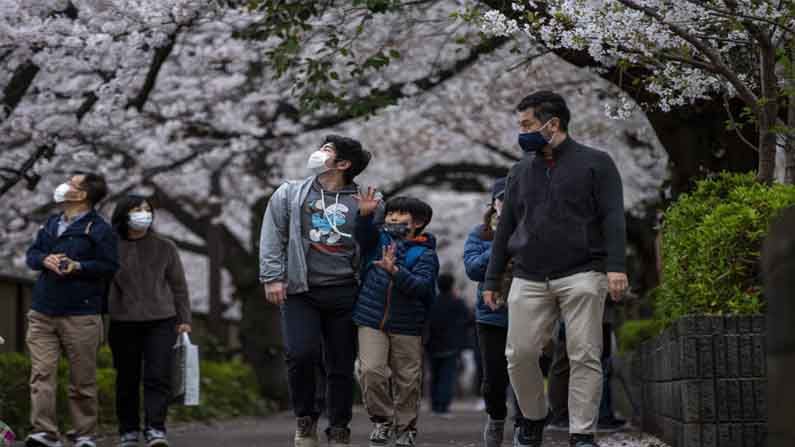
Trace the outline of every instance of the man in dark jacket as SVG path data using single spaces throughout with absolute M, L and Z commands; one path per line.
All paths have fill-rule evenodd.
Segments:
M 432 306 L 430 312 L 428 336 L 426 350 L 430 359 L 431 379 L 431 392 L 432 410 L 435 414 L 445 417 L 449 417 L 449 408 L 454 394 L 459 362 L 460 353 L 467 343 L 468 328 L 473 321 L 471 313 L 469 309 L 462 299 L 457 296 L 454 290 L 454 278 L 449 272 L 439 276 L 438 283 L 439 295 Z
M 32 366 L 30 382 L 32 431 L 25 442 L 28 447 L 56 447 L 61 445 L 56 416 L 57 366 L 62 349 L 70 365 L 69 405 L 73 430 L 68 434 L 75 447 L 95 447 L 94 437 L 97 425 L 97 408 L 96 357 L 103 333 L 101 315 L 105 300 L 108 282 L 118 268 L 117 238 L 111 226 L 94 210 L 94 206 L 108 193 L 104 178 L 94 173 L 73 175 L 67 182 L 57 187 L 53 197 L 61 212 L 50 217 L 39 231 L 33 244 L 27 251 L 27 265 L 40 273 L 33 290 L 32 306 L 28 316 L 27 346 L 30 352 Z
M 544 345 L 551 339 L 556 320 L 563 319 L 567 332 L 567 348 L 571 365 L 569 401 L 571 443 L 572 447 L 593 447 L 602 385 L 601 353 L 602 349 L 602 319 L 607 292 L 618 301 L 627 287 L 625 268 L 625 228 L 622 185 L 617 169 L 608 154 L 579 144 L 568 136 L 569 110 L 563 98 L 555 93 L 541 91 L 525 97 L 518 105 L 519 143 L 526 155 L 512 169 L 509 175 L 502 215 L 496 232 L 485 285 L 484 302 L 496 308 L 496 293 L 509 258 L 513 259 L 513 281 L 508 298 L 509 320 L 507 357 L 510 376 L 525 418 L 515 437 L 515 445 L 540 447 L 543 439 L 544 420 L 547 414 L 543 380 L 538 361 Z

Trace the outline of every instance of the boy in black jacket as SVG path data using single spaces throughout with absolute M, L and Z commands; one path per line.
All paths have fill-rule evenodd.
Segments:
M 375 426 L 369 438 L 371 446 L 387 446 L 395 438 L 397 447 L 414 447 L 422 383 L 422 334 L 429 309 L 434 299 L 439 266 L 435 237 L 423 231 L 432 218 L 432 210 L 428 204 L 415 198 L 397 197 L 387 201 L 384 226 L 380 228 L 373 223 L 373 212 L 378 202 L 373 191 L 369 190 L 366 196 L 360 198 L 360 216 L 356 228 L 356 238 L 361 248 L 364 264 L 361 274 L 362 286 L 354 312 L 354 321 L 358 326 L 360 376 L 365 406 Z

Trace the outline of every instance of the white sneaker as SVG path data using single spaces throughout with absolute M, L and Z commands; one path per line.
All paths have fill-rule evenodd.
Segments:
M 315 420 L 310 416 L 306 417 L 301 417 L 296 419 L 297 425 L 294 440 L 294 447 L 318 447 L 317 420 Z
M 93 438 L 89 436 L 82 436 L 76 438 L 73 445 L 75 447 L 96 447 L 96 443 L 95 443 Z
M 165 432 L 156 429 L 150 428 L 145 431 L 145 438 L 147 447 L 167 447 L 170 445 L 166 437 Z
M 120 436 L 118 447 L 139 447 L 140 436 L 138 432 L 128 432 Z
M 26 438 L 25 443 L 25 447 L 63 447 L 63 445 L 59 439 L 52 437 L 48 434 L 44 432 L 40 432 L 31 434 Z

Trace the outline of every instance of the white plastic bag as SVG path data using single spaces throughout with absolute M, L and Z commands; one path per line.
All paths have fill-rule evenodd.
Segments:
M 174 352 L 172 374 L 172 396 L 175 403 L 187 406 L 198 406 L 200 401 L 200 367 L 198 346 L 192 344 L 187 333 L 183 333 L 178 337 L 177 342 L 174 346 Z

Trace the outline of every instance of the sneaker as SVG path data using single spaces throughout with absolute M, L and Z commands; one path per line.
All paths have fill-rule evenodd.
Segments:
M 369 437 L 369 446 L 374 447 L 388 446 L 391 444 L 393 437 L 393 429 L 392 424 L 388 422 L 382 423 L 376 423 L 372 432 Z
M 63 447 L 63 445 L 59 439 L 44 432 L 39 432 L 37 433 L 31 434 L 26 438 L 25 443 L 25 447 Z
M 502 445 L 504 434 L 505 420 L 493 420 L 489 416 L 487 422 L 484 428 L 483 438 L 485 447 L 498 447 Z
M 402 432 L 398 437 L 395 444 L 395 447 L 415 447 L 417 431 L 413 429 L 409 429 Z
M 118 447 L 139 447 L 139 441 L 140 437 L 138 432 L 129 432 L 121 435 L 119 441 Z
M 169 443 L 166 437 L 166 432 L 152 428 L 150 428 L 145 431 L 145 439 L 147 447 L 168 447 Z
M 74 439 L 73 447 L 96 447 L 96 444 L 92 436 L 79 436 Z
M 513 444 L 514 447 L 541 447 L 543 440 L 544 420 L 535 421 L 527 419 L 522 419 L 519 424 L 518 430 L 515 430 Z
M 349 445 L 351 438 L 351 432 L 349 428 L 345 427 L 328 427 L 325 432 L 330 446 L 334 446 Z
M 596 443 L 593 434 L 572 434 L 570 437 L 570 447 L 600 447 Z
M 454 415 L 451 412 L 447 411 L 444 411 L 440 412 L 433 412 L 433 415 L 440 418 L 448 420 L 450 420 L 454 419 Z
M 607 433 L 612 432 L 616 432 L 626 428 L 627 424 L 625 420 L 614 418 L 604 419 L 598 421 L 597 428 L 597 432 L 605 432 Z
M 297 426 L 294 439 L 294 447 L 318 447 L 317 420 L 310 416 L 298 417 L 296 421 Z
M 568 419 L 563 420 L 551 421 L 546 427 L 547 430 L 557 432 L 569 432 L 569 428 L 570 428 Z

